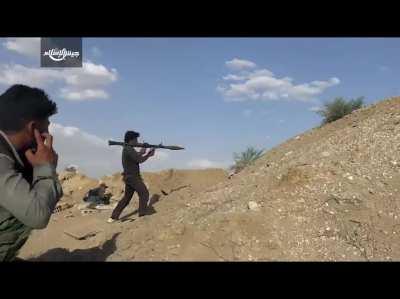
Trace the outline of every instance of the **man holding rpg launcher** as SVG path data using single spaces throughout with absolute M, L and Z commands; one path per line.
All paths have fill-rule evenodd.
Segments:
M 146 211 L 149 198 L 149 192 L 141 177 L 139 164 L 144 162 L 155 154 L 155 149 L 153 148 L 146 153 L 146 148 L 142 148 L 138 153 L 133 146 L 138 143 L 139 133 L 134 131 L 127 131 L 125 134 L 124 142 L 131 146 L 124 146 L 122 154 L 122 163 L 124 172 L 123 177 L 125 184 L 125 190 L 124 197 L 119 202 L 108 221 L 110 223 L 114 222 L 118 220 L 122 212 L 130 202 L 135 191 L 138 193 L 139 199 L 139 207 L 138 211 L 139 217 L 146 215 Z

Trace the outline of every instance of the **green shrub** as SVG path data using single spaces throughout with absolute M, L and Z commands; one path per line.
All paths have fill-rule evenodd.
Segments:
M 321 110 L 317 111 L 323 118 L 322 124 L 326 124 L 337 120 L 352 112 L 353 111 L 363 107 L 364 103 L 364 98 L 362 97 L 355 99 L 348 100 L 348 101 L 341 97 L 339 97 L 328 103 L 324 104 L 324 106 Z
M 263 152 L 263 150 L 258 150 L 253 147 L 248 147 L 245 152 L 238 153 L 234 153 L 234 155 L 233 155 L 235 163 L 231 168 L 236 173 L 242 170 L 249 165 L 262 156 Z

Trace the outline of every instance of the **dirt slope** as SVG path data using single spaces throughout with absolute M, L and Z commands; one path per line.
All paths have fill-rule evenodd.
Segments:
M 138 219 L 136 215 L 130 215 L 126 221 L 111 225 L 104 223 L 108 215 L 104 212 L 83 217 L 95 222 L 104 231 L 87 240 L 68 243 L 68 250 L 44 251 L 58 246 L 50 242 L 40 250 L 29 250 L 33 245 L 28 244 L 20 256 L 34 256 L 44 260 L 279 260 L 400 260 L 400 211 L 399 207 L 400 169 L 400 98 L 392 98 L 355 112 L 340 120 L 322 127 L 313 129 L 286 142 L 269 151 L 253 165 L 229 180 L 222 180 L 206 189 L 191 193 L 187 187 L 164 196 L 153 205 L 154 214 Z M 48 229 L 35 235 L 29 242 L 46 242 L 46 234 L 52 233 L 53 221 Z M 76 223 L 75 218 L 62 218 L 60 226 Z M 131 214 L 136 207 L 132 206 L 125 214 Z M 158 192 L 164 187 L 158 186 Z
M 80 173 L 62 172 L 59 176 L 64 192 L 64 196 L 60 201 L 59 206 L 63 207 L 73 203 L 74 206 L 53 215 L 49 225 L 45 230 L 34 231 L 31 238 L 20 252 L 20 257 L 27 258 L 40 256 L 42 260 L 104 260 L 106 255 L 100 248 L 109 234 L 113 233 L 116 227 L 124 228 L 116 224 L 111 226 L 105 222 L 111 214 L 110 210 L 101 211 L 93 210 L 87 215 L 77 208 L 83 203 L 82 199 L 88 190 L 97 186 L 99 181 L 88 177 Z M 150 191 L 150 201 L 153 206 L 149 210 L 149 214 L 155 217 L 157 212 L 154 206 L 166 199 L 183 197 L 188 198 L 205 191 L 207 187 L 212 186 L 219 182 L 228 180 L 228 174 L 223 169 L 189 170 L 179 170 L 171 169 L 164 171 L 152 173 L 148 172 L 143 172 L 143 178 Z M 111 203 L 115 203 L 123 196 L 124 186 L 121 174 L 117 174 L 100 178 L 109 186 L 108 190 L 112 195 Z M 137 194 L 134 194 L 131 204 L 122 215 L 125 225 L 137 216 L 136 210 L 138 206 Z M 82 240 L 75 239 L 65 233 L 72 232 L 77 233 L 92 232 L 93 229 L 95 236 Z M 72 256 L 70 250 L 76 250 Z M 94 249 L 89 251 L 85 249 L 90 248 Z M 177 199 L 172 202 L 177 203 Z M 115 249 L 115 244 L 111 247 Z

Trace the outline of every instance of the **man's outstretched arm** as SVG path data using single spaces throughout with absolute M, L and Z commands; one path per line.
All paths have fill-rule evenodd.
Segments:
M 133 149 L 130 149 L 128 153 L 133 160 L 139 162 L 137 163 L 142 163 L 149 159 L 150 157 L 154 155 L 155 151 L 155 149 L 151 149 L 147 154 L 142 154 L 137 152 Z

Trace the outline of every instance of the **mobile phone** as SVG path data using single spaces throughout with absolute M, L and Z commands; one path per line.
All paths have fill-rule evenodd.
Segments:
M 35 153 L 37 150 L 37 144 L 36 139 L 34 133 L 33 134 L 33 139 L 32 143 L 30 147 L 33 153 Z M 36 128 L 39 132 L 40 134 L 40 130 L 37 128 L 36 124 L 33 124 L 33 133 Z M 43 139 L 41 135 L 42 141 Z

